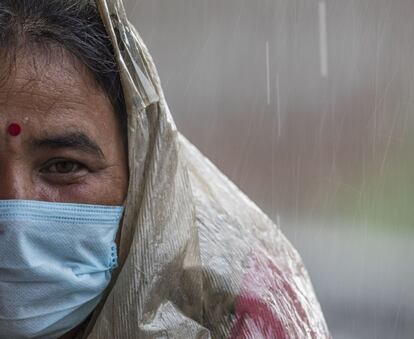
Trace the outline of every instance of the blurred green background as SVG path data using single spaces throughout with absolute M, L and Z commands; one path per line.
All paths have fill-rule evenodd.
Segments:
M 305 261 L 333 336 L 338 339 L 363 338 L 414 338 L 414 177 L 414 2 L 410 0 L 332 0 L 328 2 L 311 0 L 126 0 L 129 15 L 148 45 L 158 67 L 170 107 L 180 130 L 261 207 L 270 215 L 298 249 Z

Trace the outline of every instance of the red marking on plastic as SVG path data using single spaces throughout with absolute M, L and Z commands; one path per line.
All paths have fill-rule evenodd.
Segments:
M 8 133 L 12 136 L 17 136 L 21 134 L 22 129 L 20 125 L 16 123 L 13 123 L 9 125 L 8 129 Z

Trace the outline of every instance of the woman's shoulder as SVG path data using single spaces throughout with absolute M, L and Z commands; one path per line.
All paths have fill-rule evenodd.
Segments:
M 212 331 L 212 337 L 227 337 L 230 332 L 232 338 L 330 338 L 329 333 L 321 310 L 302 260 L 297 252 L 275 224 L 213 164 L 186 140 L 182 138 L 182 155 L 187 168 L 194 201 L 196 226 L 198 230 L 203 281 L 204 326 Z

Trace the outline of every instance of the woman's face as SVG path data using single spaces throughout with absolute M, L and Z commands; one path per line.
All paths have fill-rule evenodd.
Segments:
M 108 205 L 122 205 L 127 190 L 128 174 L 126 155 L 118 122 L 111 103 L 102 90 L 98 88 L 93 81 L 90 73 L 65 53 L 60 56 L 46 58 L 40 53 L 25 52 L 17 55 L 14 67 L 0 87 L 0 199 L 16 199 Z M 11 123 L 18 123 L 22 129 L 18 136 L 9 135 L 8 128 Z

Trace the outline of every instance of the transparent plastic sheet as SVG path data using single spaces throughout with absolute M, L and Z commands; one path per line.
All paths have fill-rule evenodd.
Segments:
M 116 272 L 106 297 L 94 313 L 81 338 L 90 338 L 295 338 L 331 338 L 305 268 L 298 254 L 274 223 L 188 141 L 178 133 L 165 100 L 155 66 L 141 38 L 128 21 L 121 0 L 97 0 L 100 13 L 117 53 L 129 117 L 128 126 L 130 181 L 120 247 L 120 266 Z

